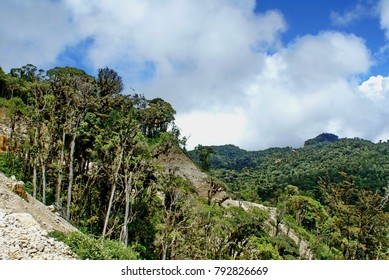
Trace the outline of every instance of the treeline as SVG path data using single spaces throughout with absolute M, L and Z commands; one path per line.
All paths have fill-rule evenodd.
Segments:
M 279 221 L 292 227 L 308 240 L 313 247 L 317 258 L 368 259 L 387 259 L 389 247 L 389 186 L 389 142 L 381 142 L 376 144 L 362 139 L 339 139 L 336 135 L 322 134 L 317 137 L 306 141 L 302 148 L 295 149 L 290 147 L 280 148 L 272 148 L 261 151 L 246 151 L 232 145 L 199 147 L 189 153 L 197 162 L 211 174 L 227 184 L 229 193 L 237 199 L 251 201 L 277 207 Z

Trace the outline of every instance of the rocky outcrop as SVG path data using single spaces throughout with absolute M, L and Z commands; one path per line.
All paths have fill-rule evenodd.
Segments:
M 35 220 L 31 214 L 27 213 L 12 213 L 9 209 L 8 211 L 0 209 L 0 260 L 27 260 L 31 259 L 50 260 L 67 260 L 78 259 L 64 243 L 56 241 L 52 238 L 48 236 L 48 232 L 40 227 L 39 223 Z
M 172 147 L 168 153 L 162 155 L 158 158 L 158 162 L 170 172 L 187 180 L 192 183 L 196 190 L 199 195 L 213 201 L 217 202 L 221 202 L 228 197 L 227 193 L 222 189 L 215 185 L 214 181 L 205 173 L 200 171 L 196 165 L 177 147 Z
M 55 241 L 54 239 L 48 236 L 48 232 L 54 230 L 65 233 L 78 230 L 61 217 L 56 214 L 51 212 L 49 208 L 38 201 L 25 192 L 23 182 L 18 181 L 14 178 L 10 179 L 0 172 L 0 259 L 21 260 L 35 259 L 52 260 L 78 259 L 64 243 Z
M 0 173 L 0 209 L 11 211 L 13 213 L 30 213 L 43 229 L 49 231 L 53 230 L 66 233 L 78 230 L 70 224 L 64 219 L 58 215 L 52 212 L 43 204 L 24 191 L 23 182 L 18 181 L 14 178 L 9 179 L 4 174 Z
M 7 181 L 6 186 L 13 192 L 23 199 L 28 202 L 28 197 L 24 187 L 24 182 L 22 181 L 17 181 L 15 177 L 13 175 L 8 182 Z

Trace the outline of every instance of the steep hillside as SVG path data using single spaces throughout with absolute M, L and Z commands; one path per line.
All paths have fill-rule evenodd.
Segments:
M 229 199 L 228 193 L 221 189 L 214 192 L 210 176 L 200 170 L 192 161 L 192 160 L 179 149 L 174 147 L 167 154 L 160 157 L 159 160 L 164 167 L 171 172 L 191 182 L 195 187 L 200 196 L 207 198 L 210 192 L 213 192 L 212 200 L 221 204 L 224 208 L 237 207 L 247 211 L 253 208 L 258 208 L 268 213 L 270 219 L 265 222 L 269 229 L 267 233 L 271 236 L 282 234 L 292 239 L 299 248 L 299 253 L 302 258 L 307 259 L 313 259 L 314 256 L 309 247 L 308 242 L 304 240 L 292 229 L 288 226 L 281 223 L 277 225 L 277 209 L 273 207 L 267 207 L 263 205 L 246 201 L 241 201 Z M 218 151 L 226 151 L 225 147 L 228 149 L 234 149 L 236 153 L 227 153 L 227 156 L 233 154 L 236 156 L 245 151 L 231 145 L 226 145 Z
M 170 172 L 183 178 L 193 184 L 199 195 L 203 197 L 208 198 L 216 202 L 222 201 L 228 197 L 228 195 L 225 190 L 219 187 L 215 187 L 210 176 L 200 170 L 188 156 L 184 154 L 185 153 L 175 146 L 173 146 L 168 153 L 162 155 L 158 158 L 158 162 Z
M 234 207 L 238 207 L 242 208 L 247 211 L 252 208 L 258 208 L 265 211 L 269 214 L 269 220 L 266 221 L 266 224 L 270 227 L 268 232 L 272 237 L 278 234 L 282 234 L 292 239 L 299 247 L 299 253 L 302 258 L 310 260 L 314 258 L 314 255 L 309 247 L 309 243 L 301 238 L 295 231 L 288 226 L 282 223 L 277 224 L 277 208 L 272 207 L 268 207 L 261 204 L 244 201 L 233 200 L 231 199 L 226 199 L 222 204 L 225 208 Z
M 60 232 L 67 233 L 78 230 L 54 213 L 47 207 L 24 192 L 23 183 L 15 180 L 9 179 L 0 173 L 0 259 L 49 259 L 53 260 L 66 259 L 75 259 L 77 258 L 67 246 L 61 242 L 56 241 L 52 238 L 48 236 L 48 232 L 55 230 Z
M 249 152 L 230 145 L 206 147 L 211 148 L 209 173 L 227 184 L 228 193 L 241 204 L 246 205 L 248 200 L 254 205 L 269 206 L 276 207 L 278 212 L 276 220 L 279 225 L 286 224 L 316 248 L 312 248 L 316 258 L 373 259 L 379 258 L 386 259 L 389 251 L 388 225 L 389 219 L 389 189 L 387 185 L 389 178 L 389 142 L 373 143 L 359 138 L 341 139 L 332 134 L 322 134 L 307 141 L 302 148 L 272 148 L 262 151 Z M 195 161 L 197 151 L 192 151 Z
M 23 186 L 23 182 L 10 179 L 4 176 L 4 174 L 0 173 L 0 208 L 4 210 L 10 211 L 13 213 L 30 213 L 34 219 L 42 228 L 48 231 L 52 231 L 53 230 L 66 233 L 78 230 L 60 216 L 52 212 L 51 208 L 44 205 L 40 202 L 36 200 L 29 194 L 20 190 Z M 17 192 L 19 192 L 19 195 L 12 191 L 12 187 Z

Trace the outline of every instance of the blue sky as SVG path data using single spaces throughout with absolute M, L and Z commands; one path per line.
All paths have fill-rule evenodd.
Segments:
M 88 0 L 16 0 L 2 2 L 0 13 L 0 65 L 5 71 L 30 63 L 47 70 L 56 66 L 72 66 L 82 68 L 94 76 L 98 69 L 106 66 L 116 70 L 123 78 L 128 93 L 132 88 L 150 98 L 161 97 L 172 104 L 177 111 L 176 122 L 188 139 L 188 149 L 196 145 L 235 144 L 249 150 L 261 149 L 273 146 L 301 146 L 305 140 L 324 132 L 331 132 L 343 137 L 360 137 L 374 141 L 389 139 L 389 113 L 386 108 L 389 104 L 389 52 L 388 48 L 389 28 L 389 0 L 257 0 L 157 0 L 114 0 L 110 1 Z
M 270 9 L 278 9 L 283 15 L 288 27 L 287 31 L 283 33 L 281 37 L 284 44 L 291 42 L 297 38 L 309 34 L 316 34 L 328 30 L 354 34 L 364 39 L 366 44 L 369 48 L 375 58 L 376 64 L 369 71 L 370 74 L 389 74 L 388 59 L 385 55 L 380 53 L 381 48 L 386 45 L 385 33 L 380 26 L 379 8 L 378 7 L 379 1 L 375 0 L 344 0 L 340 1 L 332 0 L 298 0 L 294 1 L 280 0 L 257 0 L 255 12 L 264 12 Z

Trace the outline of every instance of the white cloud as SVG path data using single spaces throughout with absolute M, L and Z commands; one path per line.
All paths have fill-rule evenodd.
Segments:
M 280 35 L 287 27 L 282 14 L 276 10 L 258 14 L 254 13 L 255 1 L 217 0 L 167 0 L 163 1 L 141 0 L 84 1 L 80 0 L 66 0 L 60 1 L 38 0 L 33 4 L 28 1 L 7 1 L 0 11 L 0 24 L 7 27 L 0 30 L 0 65 L 6 68 L 32 63 L 45 68 L 56 65 L 59 55 L 66 56 L 66 47 L 79 46 L 83 49 L 82 63 L 94 69 L 107 66 L 117 70 L 129 87 L 133 87 L 150 98 L 158 96 L 171 103 L 177 111 L 177 123 L 189 139 L 188 146 L 231 143 L 238 144 L 247 149 L 257 149 L 272 146 L 299 146 L 305 140 L 322 132 L 333 132 L 342 137 L 364 137 L 373 140 L 389 132 L 387 125 L 388 116 L 385 112 L 386 92 L 386 78 L 373 77 L 359 86 L 354 78 L 360 74 L 368 71 L 372 63 L 371 55 L 362 39 L 353 35 L 336 32 L 323 32 L 316 35 L 301 36 L 285 46 L 280 42 Z M 389 30 L 389 1 L 381 0 L 380 5 L 382 29 Z M 355 15 L 349 15 L 345 23 L 356 19 Z M 81 43 L 87 39 L 89 43 L 85 47 Z
M 287 28 L 282 15 L 276 11 L 268 11 L 262 14 L 254 14 L 255 0 L 236 1 L 232 0 L 199 1 L 183 0 L 155 1 L 145 0 L 82 1 L 78 0 L 49 1 L 40 0 L 33 5 L 27 1 L 23 1 L 8 5 L 2 10 L 4 14 L 16 15 L 24 19 L 22 23 L 15 21 L 15 25 L 10 28 L 4 49 L 14 46 L 20 48 L 21 56 L 16 51 L 9 61 L 10 66 L 29 63 L 41 65 L 53 65 L 60 54 L 66 57 L 66 47 L 77 46 L 88 38 L 89 42 L 79 63 L 90 65 L 92 69 L 108 66 L 117 70 L 127 84 L 150 97 L 159 96 L 172 103 L 178 112 L 177 122 L 193 125 L 193 119 L 198 118 L 200 123 L 206 123 L 205 139 L 233 140 L 239 139 L 241 132 L 229 138 L 231 131 L 222 125 L 222 119 L 232 124 L 236 115 L 230 113 L 236 106 L 248 104 L 245 89 L 264 66 L 267 50 L 275 51 L 282 46 L 278 35 Z M 21 51 L 28 39 L 37 45 Z M 20 28 L 21 38 L 17 39 L 11 32 Z M 194 126 L 191 139 L 200 139 Z M 238 122 L 243 121 L 242 112 L 238 110 Z M 47 54 L 46 60 L 39 56 L 40 52 Z M 4 18 L 0 18 L 0 24 L 5 25 Z M 0 53 L 1 63 L 4 67 L 3 57 Z M 143 76 L 147 81 L 138 79 Z M 236 129 L 244 127 L 235 125 Z
M 159 96 L 173 103 L 178 110 L 190 110 L 194 107 L 207 107 L 221 103 L 234 104 L 243 100 L 242 89 L 253 74 L 261 69 L 264 56 L 257 53 L 280 46 L 278 34 L 286 28 L 282 15 L 278 12 L 272 11 L 259 15 L 254 14 L 255 1 L 237 1 L 225 0 L 209 1 L 205 0 L 193 1 L 189 0 L 153 1 L 147 0 L 127 2 L 122 0 L 91 2 L 76 0 L 67 0 L 68 7 L 73 10 L 73 19 L 84 35 L 93 38 L 94 44 L 90 46 L 87 59 L 96 68 L 108 65 L 128 74 L 127 80 L 133 87 L 144 92 L 149 96 Z M 145 64 L 153 66 L 152 81 L 146 84 L 136 79 L 145 69 Z
M 74 26 L 68 17 L 69 12 L 61 2 L 55 1 L 35 0 L 37 1 L 2 1 L 0 11 L 0 64 L 7 72 L 10 68 L 19 67 L 31 63 L 41 67 L 45 67 L 53 64 L 56 60 L 59 53 L 64 49 L 66 45 L 76 43 L 78 39 Z
M 256 81 L 246 90 L 249 92 L 251 108 L 247 113 L 249 122 L 248 127 L 250 132 L 242 144 L 249 149 L 262 148 L 270 146 L 300 146 L 305 140 L 322 132 L 338 133 L 343 137 L 363 136 L 368 137 L 378 125 L 373 123 L 375 119 L 371 120 L 370 107 L 364 107 L 364 100 L 358 95 L 357 86 L 351 78 L 356 75 L 367 71 L 371 64 L 370 54 L 363 41 L 356 36 L 333 32 L 324 32 L 315 36 L 307 35 L 297 39 L 294 43 L 280 50 L 266 59 L 266 66 L 258 76 Z
M 238 109 L 232 112 L 210 112 L 198 111 L 187 114 L 177 116 L 176 123 L 179 127 L 183 128 L 181 133 L 188 138 L 186 149 L 192 149 L 199 144 L 206 145 L 216 145 L 232 143 L 239 143 L 244 135 L 245 134 L 247 121 L 245 111 Z
M 389 96 L 389 78 L 379 75 L 377 76 L 372 76 L 367 80 L 362 83 L 359 87 L 359 89 L 364 95 L 370 99 L 378 101 L 384 100 L 388 94 Z
M 373 16 L 375 13 L 375 7 L 370 4 L 372 3 L 367 3 L 366 5 L 361 3 L 357 3 L 353 8 L 349 9 L 343 13 L 332 11 L 330 15 L 330 19 L 333 25 L 340 26 L 347 26 L 365 17 Z
M 389 0 L 380 0 L 378 7 L 380 18 L 380 23 L 381 27 L 386 33 L 386 37 L 389 38 Z

